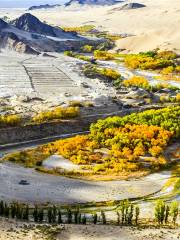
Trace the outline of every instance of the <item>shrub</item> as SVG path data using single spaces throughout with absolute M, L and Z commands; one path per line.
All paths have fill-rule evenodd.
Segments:
M 160 72 L 164 75 L 172 74 L 174 70 L 174 67 L 172 66 L 168 66 L 170 67 L 162 68 L 164 69 Z
M 160 58 L 170 60 L 177 58 L 177 54 L 172 51 L 162 51 L 157 54 L 157 58 Z
M 114 59 L 114 55 L 106 51 L 96 50 L 95 49 L 94 54 L 95 59 L 102 60 L 113 60 Z
M 44 112 L 42 112 L 38 114 L 32 118 L 32 121 L 36 123 L 40 123 L 52 120 L 59 119 L 63 119 L 74 118 L 78 116 L 79 116 L 79 108 L 77 107 L 72 107 L 64 108 L 58 107 L 53 110 Z
M 16 115 L 3 115 L 5 116 L 0 116 L 0 127 L 11 126 L 16 126 L 21 124 L 22 122 L 22 118 L 20 116 Z
M 110 68 L 98 68 L 95 66 L 93 66 L 88 64 L 84 66 L 83 71 L 84 75 L 90 78 L 101 78 L 107 80 L 113 81 L 118 79 L 121 78 L 121 74 L 117 71 Z
M 127 87 L 135 86 L 146 89 L 149 89 L 150 87 L 148 80 L 146 78 L 139 76 L 135 76 L 130 79 L 126 80 L 123 81 L 123 85 Z
M 81 51 L 85 53 L 89 53 L 93 52 L 94 48 L 94 47 L 90 45 L 86 45 L 82 47 L 81 50 Z

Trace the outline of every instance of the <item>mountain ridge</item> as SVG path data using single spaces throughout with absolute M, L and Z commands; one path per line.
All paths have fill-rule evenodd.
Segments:
M 70 0 L 69 2 L 65 3 L 66 8 L 68 6 L 74 5 L 72 4 L 87 5 L 97 5 L 101 6 L 108 5 L 114 5 L 123 1 L 113 0 Z
M 0 18 L 0 47 L 1 49 L 5 48 L 16 51 L 21 52 L 35 54 L 39 54 L 42 52 L 61 52 L 67 50 L 71 50 L 75 48 L 78 49 L 84 44 L 93 44 L 94 40 L 88 39 L 73 33 L 66 32 L 60 28 L 54 27 L 42 22 L 36 17 L 28 13 L 26 13 L 21 16 L 17 18 L 9 23 L 7 23 Z

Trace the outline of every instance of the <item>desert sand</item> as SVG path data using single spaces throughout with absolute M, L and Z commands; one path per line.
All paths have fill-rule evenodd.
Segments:
M 81 6 L 83 7 L 76 6 L 64 8 L 65 7 L 59 7 L 52 9 L 30 11 L 30 12 L 42 20 L 54 25 L 63 26 L 77 26 L 87 24 L 95 25 L 99 30 L 106 30 L 112 33 L 133 35 L 129 37 L 118 41 L 116 49 L 126 49 L 132 52 L 136 52 L 149 50 L 157 48 L 174 50 L 180 54 L 180 33 L 179 29 L 180 23 L 180 1 L 178 0 L 171 1 L 167 0 L 138 0 L 137 2 L 146 5 L 146 7 L 137 9 L 121 10 L 117 9 L 125 3 L 118 4 L 114 6 L 97 7 Z M 0 16 L 6 15 L 12 19 L 24 13 L 25 9 L 19 9 L 8 11 L 5 9 L 0 9 Z M 129 0 L 125 2 L 134 2 Z

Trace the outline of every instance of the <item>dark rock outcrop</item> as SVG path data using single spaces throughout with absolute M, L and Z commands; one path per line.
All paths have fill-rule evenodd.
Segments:
M 40 34 L 54 37 L 58 37 L 64 32 L 62 29 L 53 27 L 47 24 L 42 22 L 37 18 L 29 13 L 25 13 L 27 14 L 24 14 L 18 18 L 12 21 L 11 24 L 12 24 L 17 28 L 21 30 L 23 30 L 29 32 L 36 33 Z
M 8 27 L 8 23 L 7 23 L 1 19 L 0 20 L 0 33 L 1 31 L 2 30 Z
M 118 3 L 122 1 L 110 0 L 71 0 L 64 5 L 66 6 L 71 6 L 73 4 L 88 5 L 103 5 L 101 6 L 108 5 L 113 5 Z
M 16 19 L 9 24 L 0 19 L 0 48 L 2 49 L 4 48 L 17 51 L 17 52 L 33 54 L 39 54 L 45 52 L 62 52 L 68 50 L 80 49 L 82 46 L 87 44 L 92 45 L 97 45 L 103 42 L 102 39 L 96 41 L 82 37 L 72 33 L 68 33 L 59 28 L 56 28 L 40 21 L 39 19 L 28 13 Z
M 123 10 L 127 10 L 141 8 L 146 7 L 146 5 L 138 3 L 128 3 L 126 4 L 125 4 L 119 9 Z
M 32 6 L 28 9 L 29 11 L 41 9 L 47 9 L 57 7 L 61 5 L 56 4 L 58 5 L 54 5 L 44 4 L 42 5 L 36 6 Z
M 16 52 L 37 55 L 39 54 L 39 52 L 32 48 L 28 43 L 24 42 L 15 34 L 11 32 L 4 32 L 4 33 L 0 35 L 0 48 L 5 48 L 11 50 L 15 50 Z

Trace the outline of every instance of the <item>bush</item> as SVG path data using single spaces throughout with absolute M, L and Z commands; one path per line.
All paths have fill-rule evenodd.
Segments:
M 0 116 L 0 127 L 12 126 L 16 126 L 21 124 L 22 122 L 22 118 L 20 116 L 14 115 L 3 115 L 5 116 Z
M 136 86 L 141 88 L 148 89 L 146 90 L 150 89 L 150 86 L 148 80 L 146 78 L 139 76 L 135 76 L 130 79 L 126 80 L 123 81 L 123 85 L 127 87 Z
M 92 53 L 94 49 L 94 47 L 90 45 L 86 45 L 82 47 L 81 50 L 82 52 L 87 53 Z
M 78 116 L 79 116 L 79 108 L 77 107 L 72 107 L 64 108 L 58 107 L 53 110 L 44 112 L 42 112 L 32 118 L 32 121 L 35 123 L 40 123 L 52 120 L 59 119 L 65 119 L 74 118 Z
M 94 54 L 95 59 L 102 60 L 113 60 L 114 59 L 114 55 L 106 51 L 96 50 L 95 49 Z
M 118 79 L 122 77 L 121 76 L 119 72 L 115 70 L 108 68 L 99 68 L 95 66 L 89 65 L 85 65 L 83 69 L 83 73 L 86 74 L 84 75 L 90 78 L 101 78 L 107 80 L 113 81 Z
M 166 68 L 170 66 L 173 67 L 175 66 L 175 63 L 172 61 L 177 57 L 176 54 L 169 52 L 162 52 L 158 54 L 155 52 L 148 52 L 146 53 L 135 54 L 127 55 L 125 58 L 125 62 L 126 66 L 130 68 L 135 69 L 140 68 L 138 69 L 146 70 L 150 69 L 153 70 Z

